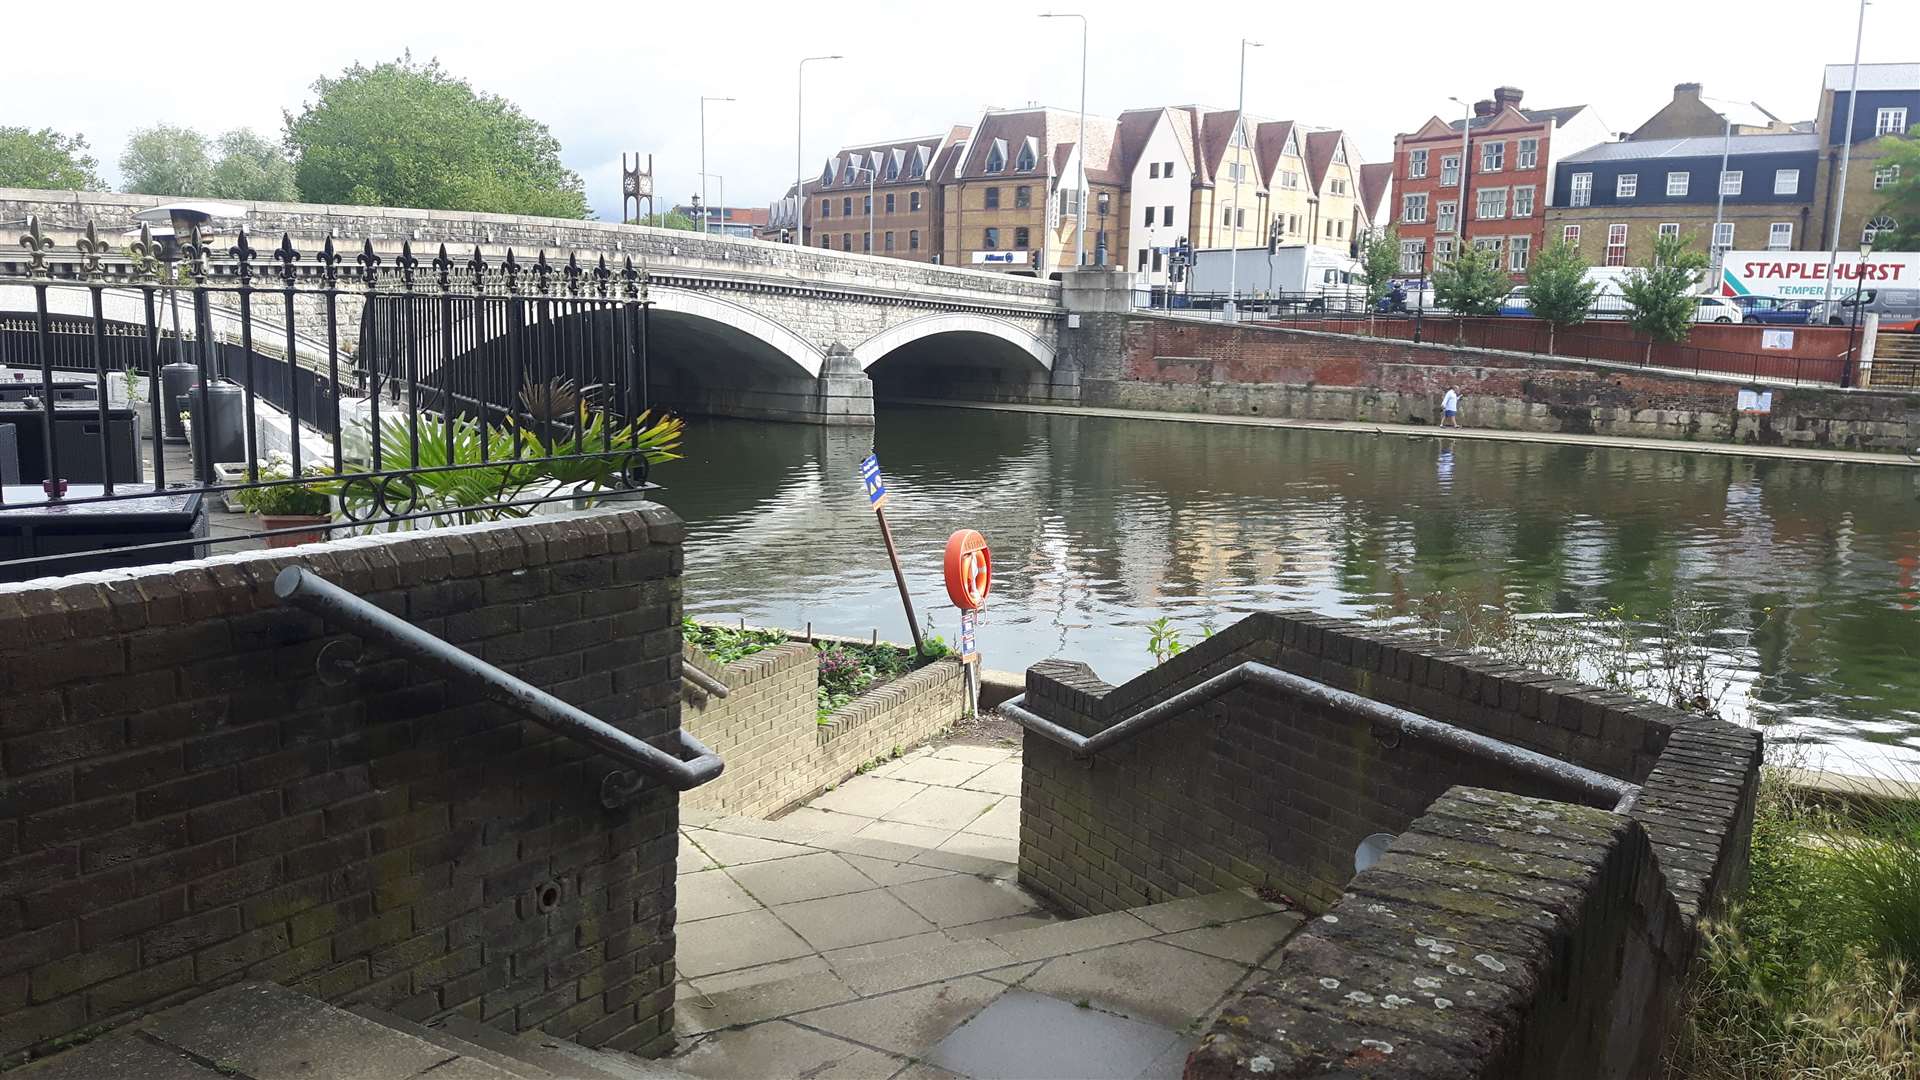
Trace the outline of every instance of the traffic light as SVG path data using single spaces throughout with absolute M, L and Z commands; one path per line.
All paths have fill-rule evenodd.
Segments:
M 1276 219 L 1270 222 L 1267 246 L 1267 254 L 1272 255 L 1277 254 L 1280 236 L 1279 223 Z
M 792 230 L 788 228 L 781 229 L 780 242 L 783 244 L 791 244 L 793 235 Z

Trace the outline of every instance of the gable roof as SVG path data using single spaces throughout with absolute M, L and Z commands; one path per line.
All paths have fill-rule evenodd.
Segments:
M 1495 126 L 1516 117 L 1523 122 L 1533 124 L 1547 123 L 1556 128 L 1564 126 L 1589 106 L 1579 105 L 1548 109 L 1522 109 L 1509 105 L 1485 116 L 1475 116 L 1469 121 L 1464 118 L 1450 122 L 1447 126 L 1454 132 L 1460 132 L 1462 123 L 1468 123 L 1473 130 L 1479 130 Z
M 832 183 L 824 185 L 818 183 L 819 177 L 810 185 L 816 188 L 847 188 L 867 186 L 865 172 L 849 172 L 850 168 L 873 169 L 877 172 L 875 187 L 925 183 L 931 178 L 914 178 L 910 176 L 910 160 L 923 152 L 930 156 L 936 152 L 946 140 L 938 134 L 846 146 L 828 159 L 827 168 L 832 170 Z M 887 177 L 887 166 L 890 161 L 898 163 L 898 172 L 892 180 Z M 849 176 L 858 177 L 857 183 L 848 181 Z
M 1115 169 L 1130 176 L 1137 165 L 1155 130 L 1165 123 L 1178 139 L 1186 124 L 1176 119 L 1171 110 L 1165 107 L 1126 110 L 1120 114 L 1116 127 L 1114 153 L 1112 164 Z M 1185 140 L 1180 140 L 1183 153 L 1191 164 L 1190 144 Z
M 1383 222 L 1385 198 L 1391 184 L 1393 165 L 1389 162 L 1361 164 L 1359 171 L 1358 193 L 1362 209 L 1371 222 Z
M 1309 189 L 1318 194 L 1332 163 L 1336 152 L 1344 142 L 1344 132 L 1339 130 L 1309 132 L 1306 138 L 1305 154 L 1309 177 Z
M 1263 184 L 1271 185 L 1283 156 L 1283 152 L 1297 125 L 1292 121 L 1266 121 L 1258 124 L 1255 130 L 1255 144 L 1256 160 Z
M 1077 114 L 1060 109 L 1037 108 L 985 112 L 964 148 L 955 154 L 950 168 L 943 171 L 942 178 L 947 181 L 993 178 L 1056 180 L 1064 176 L 1075 146 L 1080 142 Z M 1085 166 L 1088 182 L 1125 183 L 1114 166 L 1117 122 L 1111 119 L 1093 116 L 1087 118 Z M 1029 171 L 1016 170 L 1020 148 L 1031 140 L 1036 148 L 1036 169 Z M 996 146 L 1005 148 L 1006 164 L 1001 172 L 988 174 L 984 166 Z

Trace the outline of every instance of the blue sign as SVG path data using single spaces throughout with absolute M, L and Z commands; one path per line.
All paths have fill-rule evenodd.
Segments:
M 887 492 L 882 479 L 876 453 L 871 453 L 859 464 L 859 471 L 870 504 L 876 511 L 883 507 L 887 498 Z

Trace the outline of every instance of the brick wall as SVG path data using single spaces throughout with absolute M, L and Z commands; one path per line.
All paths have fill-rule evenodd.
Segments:
M 1875 450 L 1909 449 L 1920 437 L 1920 397 L 1908 394 L 1811 387 L 1773 387 L 1772 413 L 1761 417 L 1737 413 L 1738 380 L 1573 360 L 1272 327 L 1214 325 L 1181 318 L 1133 316 L 1127 318 L 1120 370 L 1084 369 L 1081 402 L 1097 406 L 1330 420 L 1430 423 L 1438 420 L 1440 396 L 1451 386 L 1462 392 L 1462 423 L 1469 427 Z
M 195 562 L 0 586 L 0 943 L 0 1062 L 244 979 L 271 979 L 333 1002 L 381 1004 L 415 1020 L 457 1011 L 511 1031 L 531 1028 L 645 1052 L 671 1041 L 675 795 L 657 788 L 617 811 L 598 804 L 599 781 L 614 763 L 371 646 L 357 671 L 337 685 L 318 677 L 315 658 L 334 642 L 358 643 L 272 596 L 277 571 L 298 564 L 637 736 L 659 737 L 677 727 L 682 524 L 661 507 L 336 540 L 289 551 L 242 552 Z
M 957 721 L 966 707 L 962 668 L 957 661 L 943 659 L 859 696 L 821 722 L 817 714 L 818 653 L 812 644 L 790 641 L 721 667 L 694 646 L 686 646 L 687 662 L 699 666 L 730 688 L 726 698 L 709 697 L 690 688 L 684 711 L 686 728 L 727 760 L 727 769 L 718 779 L 683 796 L 686 807 L 749 817 L 768 817 L 854 774 L 860 765 L 922 741 Z

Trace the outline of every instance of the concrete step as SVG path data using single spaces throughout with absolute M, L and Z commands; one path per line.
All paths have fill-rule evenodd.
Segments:
M 373 1006 L 361 1005 L 349 1009 L 355 1014 L 379 1024 L 437 1045 L 451 1052 L 481 1061 L 526 1080 L 556 1080 L 556 1074 L 522 1059 L 511 1056 L 458 1036 L 446 1028 L 423 1025 Z
M 535 1071 L 528 1073 L 534 1077 L 550 1076 L 572 1080 L 684 1080 L 684 1075 L 662 1064 L 616 1051 L 594 1050 L 566 1040 L 536 1032 L 515 1036 L 462 1016 L 454 1015 L 434 1021 L 429 1027 L 521 1063 Z

